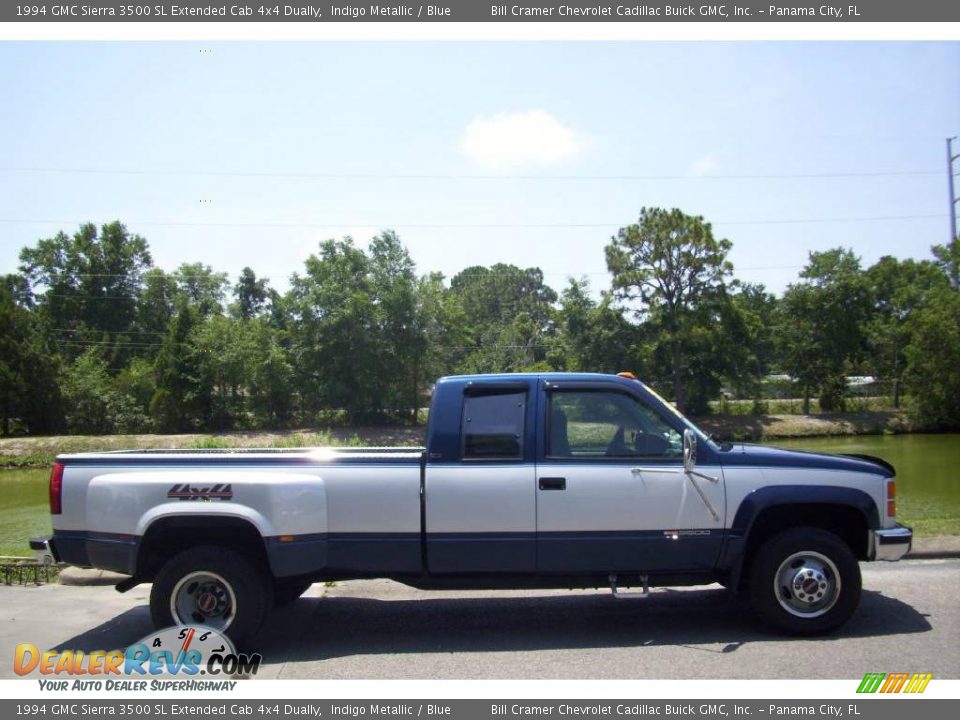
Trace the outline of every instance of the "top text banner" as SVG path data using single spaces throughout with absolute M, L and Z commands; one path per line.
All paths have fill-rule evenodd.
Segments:
M 531 0 L 504 3 L 476 0 L 449 0 L 435 4 L 339 2 L 279 4 L 272 2 L 227 3 L 199 0 L 183 0 L 179 2 L 131 2 L 127 0 L 104 0 L 74 4 L 59 2 L 9 2 L 0 5 L 0 22 L 265 22 L 321 23 L 326 22 L 797 22 L 960 22 L 960 2 L 939 0 L 835 0 L 827 4 L 789 0 L 774 2 L 741 1 L 706 4 L 649 0 L 638 2 Z

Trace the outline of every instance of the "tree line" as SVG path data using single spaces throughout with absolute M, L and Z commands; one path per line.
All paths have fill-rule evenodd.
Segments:
M 814 397 L 822 410 L 844 410 L 850 375 L 872 375 L 887 381 L 893 406 L 904 406 L 927 428 L 960 428 L 960 243 L 932 247 L 929 260 L 883 258 L 868 268 L 847 248 L 811 253 L 797 280 L 780 296 L 734 277 L 729 240 L 715 238 L 710 223 L 676 209 L 642 208 L 637 221 L 620 229 L 604 249 L 611 282 L 596 298 L 586 279 L 571 277 L 559 294 L 545 282 L 541 269 L 502 264 L 468 267 L 449 279 L 435 272 L 420 275 L 401 239 L 392 230 L 379 233 L 364 249 L 349 238 L 323 241 L 280 293 L 248 266 L 235 280 L 203 263 L 186 263 L 169 272 L 155 266 L 146 240 L 118 223 L 84 225 L 71 235 L 61 232 L 21 251 L 19 271 L 0 281 L 0 433 L 9 434 L 220 431 L 343 424 L 416 423 L 436 377 L 457 373 L 568 370 L 610 372 L 631 369 L 691 414 L 703 414 L 723 390 L 763 409 L 764 385 L 773 374 L 785 375 L 807 413 Z

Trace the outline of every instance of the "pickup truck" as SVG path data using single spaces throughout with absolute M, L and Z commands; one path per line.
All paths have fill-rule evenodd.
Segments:
M 719 583 L 748 597 L 761 620 L 794 634 L 818 634 L 836 629 L 855 612 L 862 589 L 858 561 L 897 560 L 909 550 L 913 531 L 895 522 L 895 469 L 881 459 L 864 456 L 835 456 L 713 441 L 632 374 L 542 373 L 445 377 L 434 385 L 425 448 L 130 451 L 60 455 L 52 470 L 49 489 L 54 536 L 32 541 L 61 562 L 127 574 L 118 591 L 151 581 L 150 612 L 156 627 L 203 623 L 242 641 L 256 634 L 270 608 L 294 600 L 314 582 L 386 577 L 417 588 L 611 588 L 691 585 Z

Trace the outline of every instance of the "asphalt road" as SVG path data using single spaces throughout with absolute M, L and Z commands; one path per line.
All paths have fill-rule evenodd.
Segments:
M 655 590 L 650 598 L 615 599 L 604 591 L 421 592 L 387 581 L 346 582 L 330 588 L 316 584 L 304 597 L 271 618 L 254 644 L 266 662 L 258 677 L 348 679 L 394 678 L 581 679 L 622 678 L 860 678 L 865 672 L 926 671 L 939 678 L 960 678 L 960 559 L 907 561 L 863 565 L 864 595 L 858 614 L 837 635 L 816 639 L 785 638 L 756 625 L 748 609 L 720 587 Z M 141 586 L 122 596 L 109 587 L 36 586 L 0 588 L 0 678 L 13 678 L 13 649 L 18 642 L 32 642 L 41 647 L 92 650 L 124 647 L 151 631 L 146 604 L 149 586 Z

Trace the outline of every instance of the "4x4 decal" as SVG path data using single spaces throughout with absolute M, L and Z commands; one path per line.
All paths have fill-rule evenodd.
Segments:
M 223 484 L 219 483 L 209 487 L 201 488 L 195 488 L 184 482 L 184 484 L 175 484 L 167 493 L 167 498 L 189 501 L 209 501 L 216 500 L 227 501 L 231 500 L 233 496 L 232 487 L 231 483 Z

